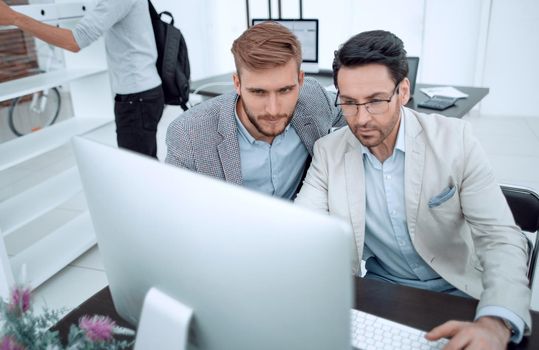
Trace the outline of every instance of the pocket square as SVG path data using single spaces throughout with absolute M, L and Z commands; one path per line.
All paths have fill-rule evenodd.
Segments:
M 454 186 L 449 186 L 437 195 L 431 198 L 428 203 L 429 208 L 433 208 L 439 206 L 451 198 L 452 198 L 456 191 L 456 187 Z

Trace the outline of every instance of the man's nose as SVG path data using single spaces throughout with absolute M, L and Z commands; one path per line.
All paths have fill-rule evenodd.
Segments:
M 359 125 L 363 126 L 367 124 L 367 122 L 369 122 L 372 116 L 371 115 L 367 110 L 365 105 L 359 105 L 358 108 L 356 115 L 356 121 Z
M 276 94 L 269 94 L 266 105 L 266 110 L 268 114 L 275 115 L 279 114 L 280 104 L 278 97 Z

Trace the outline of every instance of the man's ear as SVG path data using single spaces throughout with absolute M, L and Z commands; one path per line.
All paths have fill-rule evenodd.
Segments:
M 302 87 L 304 80 L 304 78 L 305 74 L 303 70 L 300 70 L 298 75 L 298 79 L 299 87 Z
M 399 101 L 403 106 L 407 104 L 410 99 L 410 82 L 408 78 L 404 78 L 400 84 L 399 89 L 399 93 L 398 98 L 399 96 Z
M 241 84 L 239 74 L 240 73 L 237 72 L 233 73 L 233 80 L 234 88 L 237 94 L 240 95 L 241 95 Z

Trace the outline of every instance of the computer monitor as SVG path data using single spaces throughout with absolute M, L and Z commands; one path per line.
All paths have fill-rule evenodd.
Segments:
M 256 19 L 252 19 L 252 26 L 265 21 L 273 21 L 281 24 L 288 28 L 291 32 L 295 34 L 301 44 L 302 50 L 302 63 L 301 67 L 305 72 L 312 73 L 318 73 L 319 69 L 318 63 L 319 61 L 319 48 L 318 44 L 319 30 L 319 24 L 318 19 L 262 19 L 258 18 Z
M 138 324 L 144 296 L 152 286 L 194 310 L 190 340 L 193 349 L 348 349 L 350 345 L 350 309 L 352 305 L 352 235 L 350 226 L 341 221 L 247 189 L 162 163 L 131 152 L 110 147 L 81 138 L 75 138 L 73 144 L 83 186 L 115 307 L 122 317 L 134 324 Z
M 417 75 L 418 71 L 419 57 L 414 57 L 410 56 L 408 57 L 407 58 L 409 71 L 408 74 L 408 78 L 410 82 L 410 97 L 413 97 L 415 90 Z

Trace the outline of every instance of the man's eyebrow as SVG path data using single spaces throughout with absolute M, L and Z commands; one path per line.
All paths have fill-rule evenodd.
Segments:
M 278 89 L 278 90 L 282 90 L 289 89 L 293 88 L 297 86 L 297 84 L 292 84 L 290 85 L 284 86 Z
M 387 95 L 387 92 L 383 91 L 385 92 L 376 92 L 364 98 L 367 100 L 377 98 L 386 97 L 383 95 Z M 353 101 L 357 101 L 357 99 L 353 97 L 348 96 L 343 94 L 339 94 L 342 99 L 352 100 Z
M 264 92 L 268 90 L 262 89 L 264 88 L 250 87 L 245 88 L 249 91 L 264 91 Z
M 288 85 L 277 88 L 275 91 L 281 91 L 287 89 L 293 88 L 297 86 L 297 84 L 290 84 L 292 85 Z M 247 87 L 246 89 L 249 91 L 261 91 L 266 92 L 270 90 L 268 90 L 263 88 L 253 87 Z

